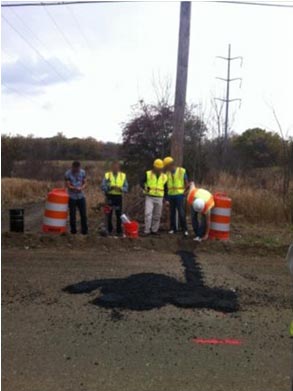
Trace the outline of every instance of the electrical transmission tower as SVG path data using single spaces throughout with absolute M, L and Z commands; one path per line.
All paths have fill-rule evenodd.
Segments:
M 230 74 L 231 72 L 231 61 L 239 59 L 241 61 L 241 65 L 242 67 L 243 57 L 239 56 L 235 57 L 231 57 L 231 44 L 229 44 L 228 47 L 228 57 L 218 56 L 216 57 L 226 61 L 227 61 L 227 78 L 216 77 L 218 79 L 226 82 L 226 97 L 225 99 L 219 98 L 214 98 L 221 101 L 225 103 L 225 116 L 224 137 L 224 144 L 226 147 L 227 143 L 228 136 L 229 122 L 229 106 L 230 102 L 239 101 L 242 99 L 238 98 L 230 99 L 230 83 L 237 80 L 243 81 L 241 77 L 231 78 Z

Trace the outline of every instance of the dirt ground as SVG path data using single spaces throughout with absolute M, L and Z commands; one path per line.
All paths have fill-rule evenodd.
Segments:
M 290 307 L 290 278 L 285 262 L 286 246 L 282 241 L 264 240 L 260 233 L 253 243 L 245 229 L 234 227 L 234 239 L 229 244 L 206 243 L 196 247 L 193 241 L 165 236 L 133 240 L 123 239 L 73 236 L 53 237 L 34 233 L 2 235 L 2 386 L 4 391 L 121 391 L 245 391 L 284 391 L 290 389 L 290 359 L 292 342 L 289 338 L 288 329 L 292 314 Z M 240 341 L 242 345 L 202 345 L 194 343 L 196 338 L 232 338 Z

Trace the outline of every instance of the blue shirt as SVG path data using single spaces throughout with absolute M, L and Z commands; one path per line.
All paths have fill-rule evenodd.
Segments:
M 82 187 L 84 183 L 86 176 L 85 170 L 81 169 L 77 172 L 73 174 L 72 169 L 70 169 L 66 171 L 65 176 L 65 180 L 70 182 L 71 185 L 75 187 Z M 81 191 L 76 191 L 69 189 L 67 189 L 69 197 L 73 199 L 81 199 L 85 197 L 84 193 Z

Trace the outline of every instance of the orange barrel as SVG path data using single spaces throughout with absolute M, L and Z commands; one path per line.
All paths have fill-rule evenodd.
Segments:
M 226 193 L 217 192 L 213 195 L 215 203 L 215 205 L 211 211 L 211 225 L 209 234 L 209 238 L 211 239 L 228 240 L 230 235 L 230 228 L 231 214 L 232 200 L 228 197 Z
M 65 189 L 61 188 L 57 188 L 52 190 L 52 191 L 48 193 L 47 198 L 43 220 L 43 224 L 42 228 L 43 232 L 50 233 L 61 233 L 66 232 L 66 228 L 68 211 L 68 205 L 69 197 Z

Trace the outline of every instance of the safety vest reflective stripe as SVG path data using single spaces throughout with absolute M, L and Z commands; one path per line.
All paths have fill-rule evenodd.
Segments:
M 205 206 L 203 212 L 201 213 L 205 214 L 207 213 L 213 208 L 214 204 L 214 200 L 212 195 L 210 195 L 210 199 L 209 200 L 205 202 Z
M 187 197 L 187 201 L 190 206 L 193 203 L 197 189 L 198 188 L 192 188 L 189 192 Z
M 122 172 L 118 172 L 116 176 L 111 172 L 107 172 L 105 175 L 105 179 L 110 182 L 110 184 L 109 182 L 110 187 L 115 187 L 115 186 L 120 188 L 118 192 L 118 190 L 110 190 L 109 189 L 108 194 L 117 195 L 121 195 L 122 193 L 122 188 L 124 184 L 126 178 L 126 174 Z
M 169 172 L 167 173 L 168 183 L 168 195 L 176 195 L 183 194 L 185 189 L 184 182 L 184 176 L 186 171 L 185 169 L 181 167 L 177 167 L 174 173 Z
M 162 173 L 158 178 L 157 175 L 151 170 L 146 172 L 146 188 L 149 188 L 149 191 L 145 191 L 146 194 L 151 196 L 162 197 L 164 196 L 164 187 L 167 181 L 167 176 Z

